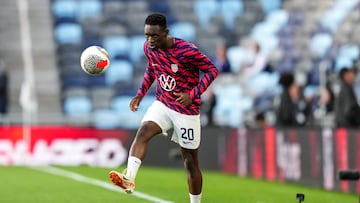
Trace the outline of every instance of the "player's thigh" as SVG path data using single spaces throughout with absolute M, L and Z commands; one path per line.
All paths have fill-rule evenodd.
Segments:
M 144 130 L 150 130 L 156 127 L 153 126 L 155 125 L 162 130 L 157 134 L 161 133 L 165 135 L 170 128 L 172 128 L 172 125 L 171 120 L 166 112 L 166 107 L 160 102 L 156 100 L 153 103 L 147 110 L 141 122 L 141 126 L 140 130 L 142 134 Z
M 162 131 L 162 130 L 158 124 L 152 121 L 143 121 L 141 125 L 137 132 L 136 137 L 136 139 L 145 141 L 149 141 L 150 139 L 156 135 L 161 133 Z

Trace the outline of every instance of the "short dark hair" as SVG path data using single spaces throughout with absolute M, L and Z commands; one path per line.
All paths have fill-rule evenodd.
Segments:
M 352 72 L 356 74 L 356 69 L 352 67 L 353 68 L 344 67 L 340 69 L 339 73 L 338 73 L 341 80 L 344 80 L 345 74 L 349 73 L 347 72 Z
M 295 79 L 293 73 L 288 72 L 285 72 L 281 73 L 279 80 L 279 83 L 283 88 L 288 89 L 295 81 Z
M 342 79 L 344 79 L 344 75 L 349 71 L 347 67 L 345 67 L 341 68 L 341 70 L 339 71 L 339 75 L 340 79 L 344 80 Z
M 163 28 L 167 28 L 167 20 L 165 15 L 160 13 L 154 13 L 152 14 L 151 14 L 146 18 L 145 23 L 147 25 L 158 25 Z

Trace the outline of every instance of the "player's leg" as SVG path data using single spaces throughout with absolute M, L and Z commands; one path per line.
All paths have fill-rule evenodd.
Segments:
M 130 150 L 128 159 L 126 172 L 122 174 L 112 170 L 109 174 L 109 177 L 114 184 L 124 189 L 128 193 L 132 193 L 135 188 L 135 179 L 138 171 L 140 167 L 142 161 L 145 157 L 147 152 L 148 144 L 151 139 L 158 134 L 160 134 L 165 131 L 171 127 L 169 120 L 163 112 L 160 102 L 156 101 L 149 107 L 144 117 L 133 141 Z
M 174 127 L 174 133 L 171 140 L 179 144 L 181 148 L 181 154 L 184 162 L 184 166 L 187 173 L 187 178 L 190 196 L 190 203 L 200 203 L 201 198 L 202 186 L 202 176 L 199 165 L 198 154 L 198 149 L 200 144 L 201 138 L 201 132 L 200 115 L 186 115 L 178 113 L 179 112 L 169 111 Z
M 147 122 L 143 122 L 141 126 L 138 130 L 135 137 L 130 149 L 130 156 L 132 156 L 136 157 L 142 161 L 145 157 L 147 151 L 148 143 L 155 135 L 159 134 L 163 131 L 162 130 L 159 126 L 159 125 L 152 121 L 145 121 Z
M 130 149 L 129 157 L 128 158 L 126 176 L 131 179 L 135 181 L 136 176 L 139 168 L 146 155 L 149 141 L 156 135 L 161 133 L 162 129 L 155 122 L 151 121 L 145 121 L 138 130 L 136 134 L 135 138 Z
M 147 151 L 149 141 L 156 135 L 162 132 L 160 127 L 155 123 L 151 121 L 147 121 L 142 123 L 141 127 L 137 131 L 136 135 L 131 147 L 128 159 L 126 171 L 122 174 L 112 170 L 109 174 L 109 177 L 114 184 L 124 189 L 128 193 L 132 193 L 135 189 L 135 179 L 138 171 L 140 167 L 141 163 L 145 156 Z
M 202 174 L 199 166 L 198 153 L 198 149 L 188 149 L 181 147 L 181 152 L 184 163 L 184 166 L 187 173 L 187 178 L 190 197 L 190 199 L 191 203 L 200 203 L 201 198 L 202 186 Z

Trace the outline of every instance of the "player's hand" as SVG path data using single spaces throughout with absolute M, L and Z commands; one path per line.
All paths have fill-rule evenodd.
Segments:
M 138 110 L 141 100 L 142 102 L 143 97 L 139 95 L 137 95 L 133 97 L 130 102 L 130 106 L 129 106 L 131 111 L 136 112 Z
M 176 101 L 185 106 L 187 106 L 191 104 L 192 103 L 192 99 L 191 99 L 189 94 L 187 93 L 178 93 L 174 92 L 174 95 L 178 97 L 176 100 Z

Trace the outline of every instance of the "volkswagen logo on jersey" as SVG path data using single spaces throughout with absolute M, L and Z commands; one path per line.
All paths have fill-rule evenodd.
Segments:
M 167 91 L 172 91 L 176 86 L 176 80 L 172 77 L 170 75 L 166 76 L 163 74 L 161 74 L 159 78 L 159 82 L 162 88 Z

